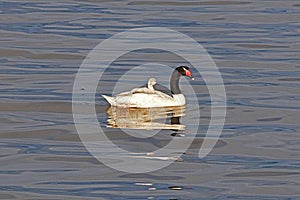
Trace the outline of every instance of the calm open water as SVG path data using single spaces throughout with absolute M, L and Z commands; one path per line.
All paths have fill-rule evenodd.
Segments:
M 0 60 L 0 121 L 1 127 L 0 138 L 0 199 L 269 199 L 300 199 L 300 61 L 300 1 L 259 0 L 207 1 L 83 1 L 73 0 L 57 1 L 20 1 L 0 1 L 0 29 L 1 39 Z M 129 29 L 140 27 L 164 27 L 176 30 L 188 35 L 203 45 L 214 60 L 222 74 L 227 92 L 228 106 L 225 126 L 218 144 L 208 156 L 202 159 L 198 159 L 198 150 L 201 145 L 202 135 L 197 136 L 193 144 L 181 160 L 161 170 L 149 173 L 131 174 L 116 171 L 105 166 L 91 156 L 80 141 L 73 122 L 71 105 L 73 81 L 82 61 L 99 42 L 115 34 Z M 143 52 L 144 56 L 131 55 L 119 61 L 118 66 L 129 66 L 135 63 L 149 62 L 149 58 L 175 66 L 177 62 L 167 55 Z M 201 79 L 193 83 L 204 88 L 199 93 L 200 110 L 204 113 L 203 119 L 204 129 L 208 119 L 209 97 Z M 128 149 L 132 148 L 132 140 L 122 135 L 118 129 L 107 129 L 113 140 Z M 97 106 L 98 113 L 105 113 L 108 104 L 99 95 Z M 115 81 L 114 76 L 116 72 L 111 71 L 110 78 L 105 80 L 106 86 L 103 91 L 108 93 Z M 158 145 L 147 141 L 135 143 L 138 150 Z M 167 131 L 161 138 L 162 142 L 173 138 Z M 106 119 L 99 119 L 104 127 Z M 181 190 L 174 190 L 174 186 L 178 186 Z M 165 74 L 167 80 L 170 74 Z

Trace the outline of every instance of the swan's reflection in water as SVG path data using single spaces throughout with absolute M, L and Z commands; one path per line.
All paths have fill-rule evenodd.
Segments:
M 168 129 L 176 132 L 179 131 L 183 131 L 186 125 L 180 124 L 180 117 L 185 116 L 185 106 L 179 106 L 177 107 L 172 107 L 150 108 L 129 108 L 113 107 L 109 107 L 106 112 L 108 116 L 107 123 L 107 127 L 112 128 L 133 129 L 156 130 Z
M 135 138 L 134 141 L 138 141 L 141 143 L 135 143 L 134 148 L 135 153 L 130 152 L 133 148 L 129 147 L 130 151 L 127 156 L 123 156 L 119 163 L 126 161 L 124 162 L 128 162 L 128 159 L 143 159 L 143 162 L 149 163 L 149 159 L 164 161 L 180 161 L 181 151 L 183 145 L 176 144 L 180 141 L 176 139 L 170 142 L 170 138 L 166 139 L 163 135 L 156 136 L 163 130 L 171 130 L 171 136 L 181 137 L 185 136 L 185 125 L 180 123 L 181 117 L 185 115 L 186 106 L 180 106 L 178 107 L 143 108 L 131 108 L 109 107 L 106 112 L 108 116 L 107 121 L 107 128 L 115 128 L 122 129 L 122 132 Z M 142 152 L 136 152 L 138 146 L 142 148 Z M 170 146 L 166 148 L 164 144 L 167 140 Z M 149 140 L 143 140 L 147 138 L 153 138 Z M 155 162 L 156 165 L 160 163 Z

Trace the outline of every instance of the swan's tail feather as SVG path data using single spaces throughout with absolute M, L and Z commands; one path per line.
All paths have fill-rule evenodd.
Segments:
M 102 95 L 103 99 L 104 97 L 108 103 L 112 105 L 114 104 L 114 98 L 106 95 Z

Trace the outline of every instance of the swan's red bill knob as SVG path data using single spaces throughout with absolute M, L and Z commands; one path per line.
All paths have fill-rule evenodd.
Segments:
M 186 76 L 187 76 L 192 78 L 192 74 L 190 70 L 186 70 Z

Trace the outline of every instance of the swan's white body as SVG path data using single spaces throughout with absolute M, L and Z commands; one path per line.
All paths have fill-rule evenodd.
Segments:
M 121 107 L 140 108 L 163 107 L 167 107 L 182 106 L 186 104 L 186 101 L 184 96 L 181 92 L 178 85 L 180 76 L 184 75 L 187 76 L 192 77 L 191 73 L 187 67 L 178 67 L 173 73 L 170 81 L 171 85 L 171 90 L 173 94 L 169 95 L 160 91 L 154 89 L 153 87 L 156 83 L 156 79 L 151 77 L 148 81 L 148 87 L 136 88 L 128 92 L 124 92 L 119 94 L 114 97 L 110 97 L 105 95 L 102 95 L 109 103 L 112 106 Z
M 115 96 L 116 97 L 110 97 L 105 95 L 101 95 L 112 105 L 110 106 L 127 107 L 145 108 L 156 107 L 166 107 L 177 106 L 181 106 L 186 104 L 186 102 L 185 98 L 183 94 L 177 94 L 172 96 L 172 97 L 163 93 L 159 91 L 155 91 L 154 93 L 135 93 L 127 92 L 121 93 Z

